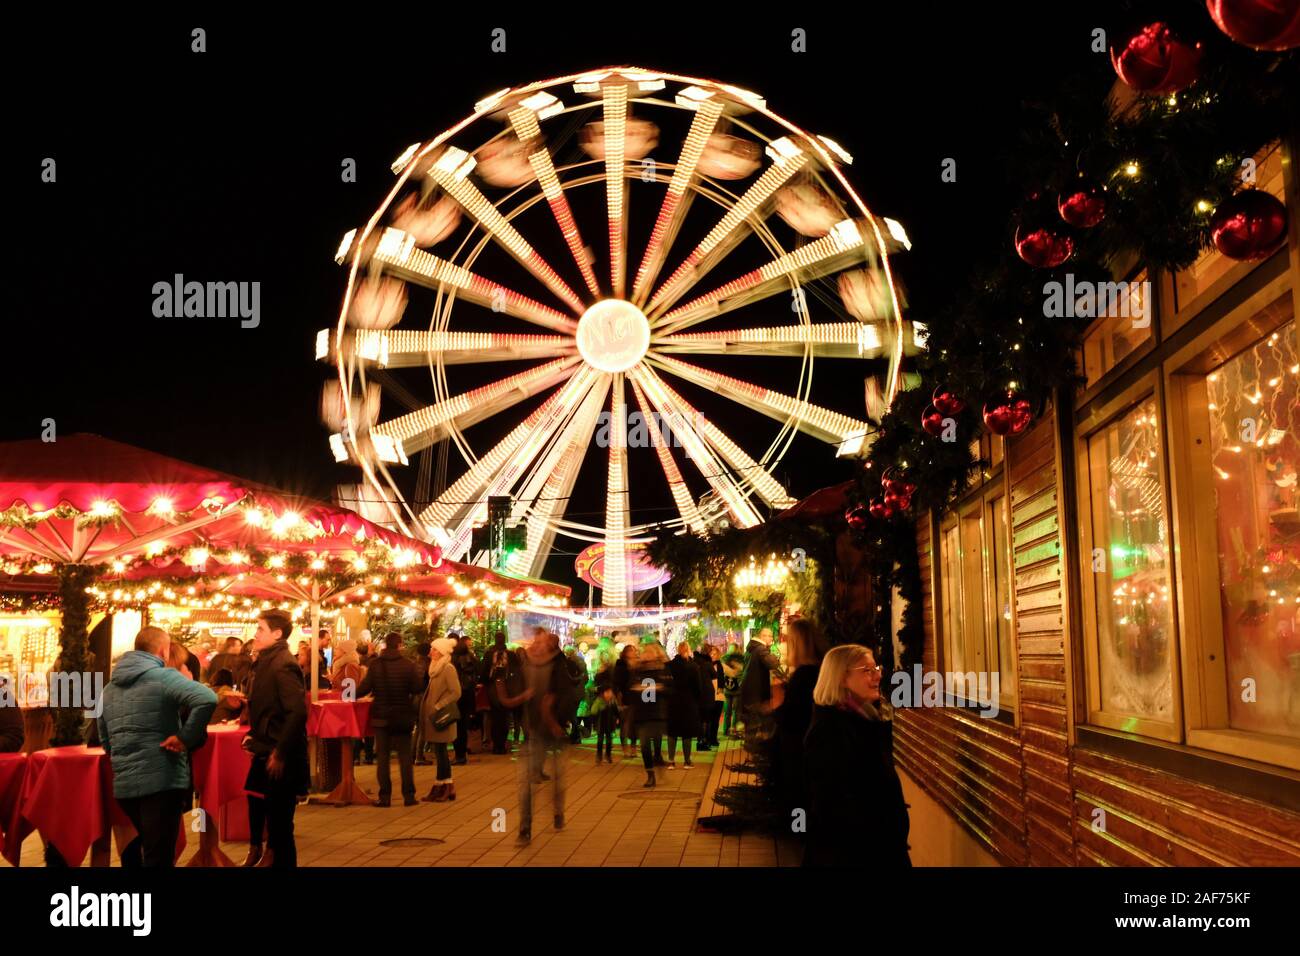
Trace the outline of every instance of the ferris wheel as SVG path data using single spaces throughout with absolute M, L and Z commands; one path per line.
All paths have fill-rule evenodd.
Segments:
M 605 544 L 605 605 L 628 605 L 627 556 L 653 524 L 638 522 L 628 467 L 629 423 L 640 421 L 662 475 L 638 469 L 637 481 L 666 481 L 676 512 L 669 525 L 701 532 L 719 520 L 747 528 L 794 501 L 773 473 L 798 431 L 816 437 L 841 456 L 861 455 L 872 439 L 866 418 L 815 404 L 809 399 L 815 360 L 884 359 L 885 374 L 867 384 L 878 405 L 886 407 L 899 387 L 902 359 L 923 344 L 921 327 L 905 322 L 888 255 L 909 246 L 901 225 L 871 214 L 842 173 L 852 159 L 836 142 L 804 131 L 769 110 L 760 95 L 715 81 L 617 66 L 503 90 L 476 104 L 473 114 L 431 140 L 410 146 L 392 166 L 398 181 L 366 225 L 345 235 L 335 259 L 350 268 L 338 323 L 317 337 L 317 355 L 338 372 L 325 386 L 321 409 L 336 460 L 360 466 L 367 515 L 437 545 L 453 560 L 471 559 L 472 529 L 483 521 L 491 496 L 510 496 L 512 522 L 524 526 L 525 547 L 509 556 L 507 571 L 538 577 L 556 537 Z M 767 449 L 746 448 L 687 400 L 677 379 L 775 420 Z M 465 468 L 427 501 L 402 493 L 411 459 L 441 443 L 457 448 Z M 567 505 L 583 461 L 602 455 L 607 476 L 604 521 L 574 521 Z M 791 366 L 775 389 L 732 373 L 748 357 L 783 356 Z M 395 382 L 391 369 L 428 370 L 425 396 Z M 465 429 L 499 418 L 492 440 L 472 447 Z M 709 367 L 709 356 L 727 356 L 728 373 Z M 405 412 L 382 415 L 395 396 Z M 862 408 L 861 392 L 843 404 Z

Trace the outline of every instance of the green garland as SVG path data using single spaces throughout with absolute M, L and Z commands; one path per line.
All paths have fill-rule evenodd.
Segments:
M 1189 39 L 1202 41 L 1205 52 L 1200 80 L 1178 95 L 1141 97 L 1127 113 L 1119 116 L 1107 98 L 1116 76 L 1103 55 L 1090 73 L 1067 79 L 1051 97 L 1025 105 L 1024 138 L 1008 156 L 1007 175 L 1032 195 L 1008 224 L 997 253 L 978 266 L 968 289 L 928 321 L 929 347 L 915 361 L 916 388 L 899 393 L 882 419 L 852 499 L 861 506 L 881 496 L 880 474 L 896 465 L 916 487 L 910 511 L 884 520 L 865 516 L 856 540 L 871 553 L 879 594 L 897 585 L 905 604 L 899 638 L 904 650 L 903 667 L 919 659 L 924 640 L 915 518 L 949 506 L 968 486 L 972 472 L 988 463 L 970 460 L 969 447 L 980 433 L 982 404 L 1014 384 L 1040 414 L 1050 398 L 1068 393 L 1079 383 L 1074 357 L 1082 330 L 1092 321 L 1048 316 L 1045 285 L 1073 273 L 1074 282 L 1113 282 L 1112 265 L 1132 258 L 1148 268 L 1169 271 L 1187 268 L 1209 244 L 1210 211 L 1235 190 L 1243 161 L 1284 136 L 1300 111 L 1300 55 L 1255 52 L 1231 42 L 1213 27 L 1203 5 L 1195 4 L 1148 18 L 1163 19 Z M 1014 252 L 1015 227 L 1041 216 L 1075 241 L 1075 254 L 1057 269 L 1032 269 Z M 1081 181 L 1102 185 L 1108 205 L 1104 221 L 1089 231 L 1070 230 L 1053 210 L 1057 194 Z M 965 401 L 967 408 L 956 417 L 955 441 L 943 442 L 920 429 L 922 412 L 939 386 Z M 1118 22 L 1105 25 L 1113 38 L 1123 33 Z

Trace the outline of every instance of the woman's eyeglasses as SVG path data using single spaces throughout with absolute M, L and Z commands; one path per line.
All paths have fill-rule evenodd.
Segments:
M 849 669 L 853 671 L 860 671 L 877 674 L 878 675 L 882 673 L 883 669 L 882 665 L 867 666 L 869 665 L 861 665 Z

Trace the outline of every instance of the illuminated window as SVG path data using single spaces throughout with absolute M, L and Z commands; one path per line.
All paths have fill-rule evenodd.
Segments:
M 1300 366 L 1293 320 L 1206 375 L 1217 542 L 1217 555 L 1227 688 L 1227 726 L 1233 729 L 1300 739 L 1300 487 Z
M 1114 719 L 1136 718 L 1168 723 L 1174 720 L 1173 687 L 1174 633 L 1170 578 L 1169 534 L 1165 515 L 1160 463 L 1161 436 L 1154 398 L 1148 398 L 1111 425 L 1088 438 L 1087 446 L 1092 549 L 1092 568 L 1097 630 L 1096 660 L 1101 712 Z

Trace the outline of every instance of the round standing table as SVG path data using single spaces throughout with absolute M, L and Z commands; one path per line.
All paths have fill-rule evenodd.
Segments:
M 203 813 L 199 850 L 186 866 L 196 867 L 228 867 L 236 865 L 220 850 L 220 834 L 223 823 L 228 828 L 227 838 L 238 838 L 223 812 L 226 806 L 237 800 L 242 803 L 245 793 L 244 785 L 251 765 L 251 755 L 243 749 L 242 742 L 248 731 L 248 726 L 234 723 L 210 725 L 207 729 L 207 742 L 191 755 L 193 778 L 199 806 Z M 247 809 L 245 805 L 243 818 L 246 832 Z
M 325 700 L 309 701 L 308 736 L 323 739 L 340 738 L 342 750 L 342 779 L 338 786 L 325 797 L 322 802 L 343 805 L 357 804 L 372 805 L 374 800 L 356 784 L 353 769 L 353 739 L 369 736 L 372 732 L 370 725 L 370 699 L 348 701 L 344 700 Z

